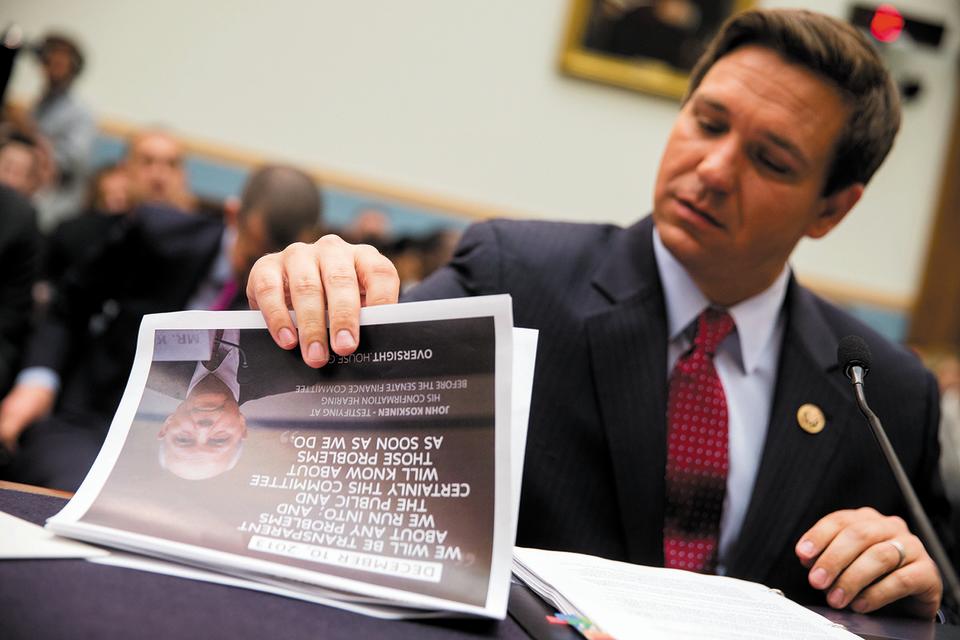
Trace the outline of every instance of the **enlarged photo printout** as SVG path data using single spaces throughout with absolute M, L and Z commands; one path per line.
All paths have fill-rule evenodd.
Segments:
M 509 396 L 509 365 L 498 371 L 498 320 L 509 343 L 509 299 L 500 297 L 482 314 L 474 303 L 457 312 L 457 302 L 421 303 L 415 314 L 405 313 L 362 326 L 358 351 L 344 358 L 333 353 L 327 365 L 315 370 L 303 363 L 299 350 L 285 351 L 276 346 L 266 328 L 245 328 L 252 314 L 163 314 L 150 332 L 149 357 L 138 354 L 142 385 L 132 378 L 126 394 L 138 396 L 121 435 L 123 405 L 99 460 L 78 495 L 75 528 L 111 532 L 107 538 L 173 558 L 180 544 L 207 565 L 302 581 L 418 606 L 429 606 L 434 599 L 459 603 L 477 612 L 488 607 L 492 579 L 508 575 L 511 544 L 508 438 L 509 412 Z M 217 319 L 242 316 L 246 322 L 219 327 Z M 494 570 L 501 554 L 506 568 Z

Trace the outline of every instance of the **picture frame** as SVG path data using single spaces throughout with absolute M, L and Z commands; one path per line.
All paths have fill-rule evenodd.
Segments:
M 691 69 L 709 41 L 727 18 L 754 5 L 754 0 L 571 0 L 569 13 L 560 56 L 560 70 L 567 75 L 673 99 L 681 99 L 685 93 Z

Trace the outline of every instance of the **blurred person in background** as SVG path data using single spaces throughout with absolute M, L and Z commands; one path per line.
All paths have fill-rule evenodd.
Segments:
M 84 201 L 86 184 L 90 173 L 89 165 L 96 133 L 96 124 L 90 111 L 76 100 L 71 91 L 74 81 L 84 68 L 84 56 L 77 42 L 64 34 L 50 32 L 35 50 L 45 77 L 45 88 L 40 99 L 31 111 L 11 105 L 6 108 L 6 118 L 19 132 L 36 139 L 44 154 L 43 163 L 44 171 L 42 188 L 35 196 L 41 229 L 48 230 L 61 220 L 79 213 Z
M 379 249 L 389 246 L 394 240 L 394 233 L 389 215 L 383 209 L 376 205 L 365 205 L 357 210 L 351 221 L 342 231 L 342 236 L 349 241 L 360 244 L 369 244 Z
M 175 136 L 161 129 L 146 129 L 130 135 L 124 159 L 117 165 L 101 169 L 91 180 L 85 205 L 81 209 L 85 214 L 63 220 L 47 233 L 40 281 L 34 291 L 35 304 L 41 311 L 48 306 L 53 295 L 51 290 L 70 268 L 98 255 L 103 246 L 117 231 L 122 216 L 137 207 L 167 207 L 185 213 L 192 213 L 198 210 L 198 200 L 190 191 L 184 166 L 185 152 L 183 145 Z M 224 214 L 218 207 L 215 213 L 218 218 Z
M 405 291 L 418 283 L 450 260 L 461 235 L 458 230 L 449 228 L 438 228 L 422 235 L 408 235 L 398 236 L 392 227 L 390 215 L 378 205 L 368 204 L 357 209 L 352 220 L 342 231 L 342 236 L 351 243 L 371 245 L 388 257 L 397 269 L 401 284 L 401 290 Z
M 110 236 L 112 229 L 122 221 L 122 217 L 131 210 L 130 183 L 125 165 L 112 164 L 101 168 L 94 174 L 90 184 L 88 202 L 82 215 L 62 221 L 46 238 L 42 275 L 45 281 L 54 282 L 61 278 L 69 267 L 80 262 L 87 256 L 95 255 L 103 241 Z
M 42 184 L 40 151 L 33 139 L 18 133 L 13 133 L 0 143 L 0 183 L 12 188 L 28 199 L 33 197 Z
M 130 204 L 134 207 L 142 205 L 165 205 L 185 212 L 192 213 L 198 211 L 198 199 L 190 190 L 184 165 L 185 157 L 185 150 L 181 142 L 172 135 L 160 129 L 148 129 L 131 136 L 126 156 L 123 163 L 127 173 Z
M 460 233 L 452 229 L 440 229 L 421 236 L 405 236 L 377 248 L 395 265 L 400 281 L 401 292 L 404 292 L 411 288 L 448 262 L 452 258 L 454 250 L 460 237 Z
M 400 282 L 400 288 L 402 292 L 414 286 L 424 278 L 422 255 L 418 239 L 409 236 L 405 236 L 378 248 L 395 266 Z
M 32 334 L 22 369 L 12 390 L 0 404 L 0 444 L 17 454 L 0 472 L 0 477 L 25 483 L 76 490 L 96 456 L 123 391 L 134 358 L 138 329 L 143 314 L 193 309 L 217 310 L 247 308 L 245 289 L 248 272 L 258 257 L 300 240 L 312 241 L 321 213 L 320 193 L 311 178 L 295 168 L 269 165 L 250 174 L 239 202 L 227 205 L 225 218 L 191 214 L 167 205 L 142 204 L 123 217 L 97 255 L 69 269 L 56 286 L 47 315 Z
M 190 191 L 184 165 L 184 147 L 175 136 L 161 129 L 148 129 L 133 134 L 129 139 L 125 156 L 119 163 L 103 167 L 91 178 L 82 215 L 61 222 L 48 234 L 42 272 L 42 276 L 48 285 L 37 293 L 38 303 L 43 307 L 49 300 L 49 286 L 58 281 L 72 266 L 97 255 L 102 246 L 112 235 L 124 216 L 138 207 L 166 207 L 186 213 L 192 213 L 197 210 L 198 199 Z M 219 208 L 216 213 L 219 217 L 223 212 Z
M 28 200 L 21 194 L 5 185 L 0 184 L 0 265 L 0 346 L 0 393 L 6 393 L 19 369 L 22 349 L 29 330 L 32 306 L 31 290 L 38 272 L 40 248 L 40 235 L 37 227 L 35 211 Z
M 462 234 L 459 230 L 451 228 L 443 228 L 428 234 L 421 242 L 421 255 L 423 278 L 425 278 L 441 267 L 447 264 L 453 258 L 454 252 Z

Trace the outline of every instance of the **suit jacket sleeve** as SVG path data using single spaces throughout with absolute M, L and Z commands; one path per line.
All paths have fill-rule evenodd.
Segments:
M 132 225 L 126 222 L 121 225 L 116 225 L 101 249 L 67 270 L 62 278 L 55 283 L 50 307 L 31 335 L 23 366 L 37 366 L 50 368 L 62 374 L 67 364 L 72 361 L 72 349 L 86 334 L 91 318 L 102 311 L 107 301 L 120 296 L 120 290 L 125 284 L 124 274 L 128 272 L 126 265 L 136 264 L 137 256 L 129 255 L 130 248 L 137 244 L 131 241 Z

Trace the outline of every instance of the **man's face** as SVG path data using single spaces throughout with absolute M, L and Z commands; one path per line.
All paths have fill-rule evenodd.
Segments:
M 112 170 L 102 176 L 97 185 L 97 192 L 96 203 L 98 210 L 104 213 L 118 214 L 127 212 L 130 208 L 129 189 L 129 179 L 126 172 L 119 170 Z
M 74 64 L 70 49 L 61 45 L 49 45 L 43 55 L 43 68 L 46 75 L 48 84 L 54 87 L 60 87 L 69 84 L 72 80 L 74 76 Z
M 163 134 L 147 134 L 135 140 L 126 164 L 130 185 L 131 197 L 135 203 L 153 202 L 178 206 L 181 195 L 186 191 L 186 181 L 183 169 L 183 150 L 177 141 Z
M 862 184 L 826 198 L 822 193 L 837 138 L 850 113 L 837 87 L 800 66 L 786 62 L 772 50 L 749 45 L 726 55 L 713 65 L 678 116 L 662 158 L 655 189 L 654 219 L 664 244 L 696 280 L 747 284 L 733 297 L 742 299 L 763 290 L 777 277 L 800 237 L 822 237 L 838 222 L 861 194 Z M 740 299 L 713 301 L 731 305 Z
M 29 198 L 35 193 L 39 185 L 39 174 L 38 159 L 36 151 L 27 145 L 16 142 L 9 142 L 0 149 L 0 184 L 4 184 Z
M 201 479 L 216 476 L 230 468 L 246 435 L 246 423 L 235 398 L 227 387 L 213 375 L 209 375 L 198 383 L 187 397 L 165 421 L 158 435 L 163 451 L 164 466 L 173 473 L 186 479 Z

